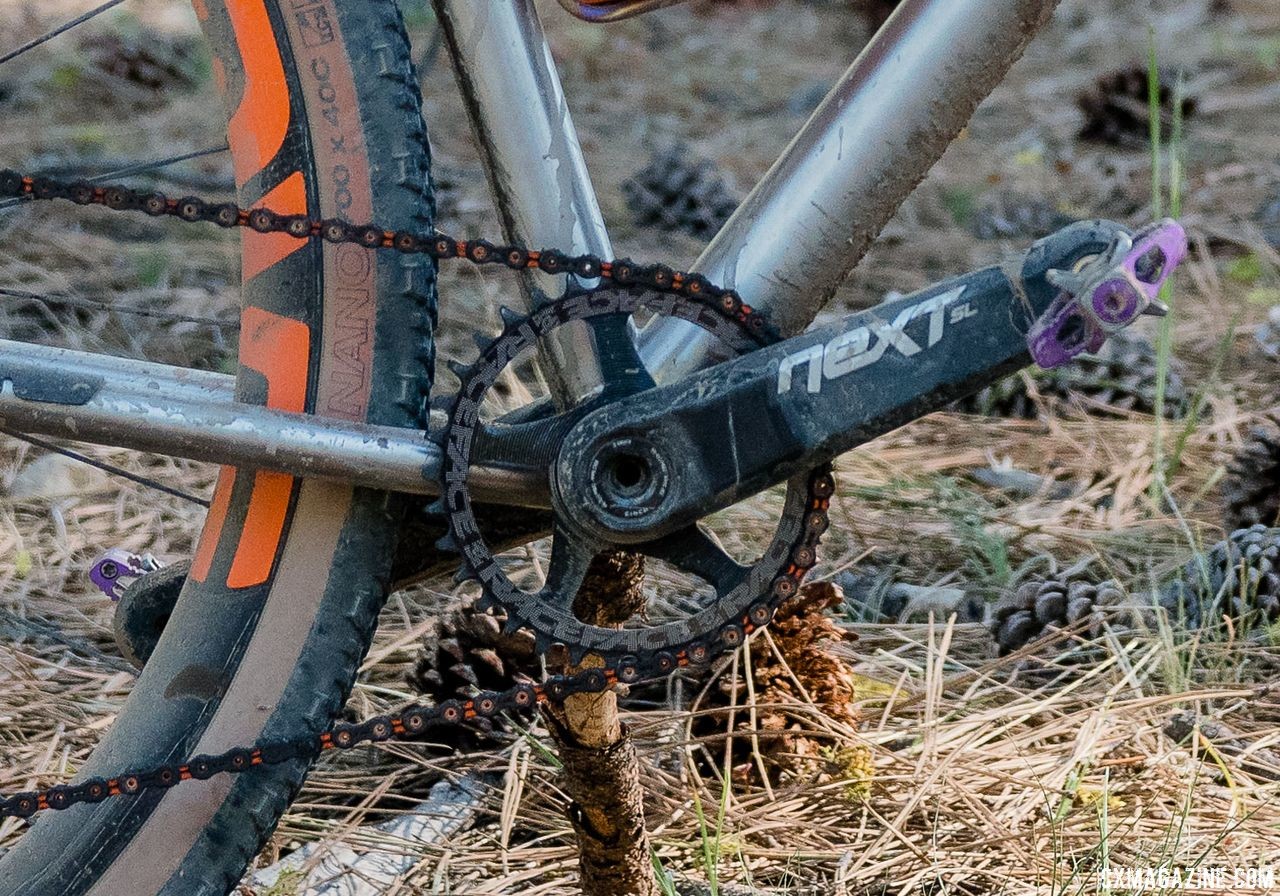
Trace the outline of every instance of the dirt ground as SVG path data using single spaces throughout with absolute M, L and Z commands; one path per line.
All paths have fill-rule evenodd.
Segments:
M 893 221 L 827 312 L 835 315 L 1003 258 L 1048 221 L 1104 215 L 1134 225 L 1153 218 L 1152 157 L 1140 134 L 1122 147 L 1079 139 L 1086 119 L 1076 100 L 1108 72 L 1144 67 L 1152 44 L 1167 79 L 1196 101 L 1184 124 L 1182 205 L 1194 252 L 1173 293 L 1173 347 L 1198 413 L 1161 425 L 1149 414 L 1065 402 L 1031 420 L 938 413 L 844 456 L 819 578 L 889 566 L 898 582 L 956 587 L 994 601 L 1055 560 L 1063 568 L 1085 559 L 1139 593 L 1224 536 L 1221 482 L 1229 460 L 1265 412 L 1280 411 L 1280 363 L 1264 355 L 1254 334 L 1280 300 L 1280 7 L 1271 0 L 1064 0 L 1057 17 Z M 1275 635 L 1221 639 L 1168 629 L 1133 639 L 1106 632 L 1085 655 L 1001 658 L 982 624 L 846 624 L 860 638 L 836 649 L 856 686 L 857 731 L 802 700 L 783 708 L 791 724 L 828 751 L 769 783 L 720 772 L 733 743 L 692 736 L 699 701 L 628 715 L 644 759 L 655 860 L 674 879 L 767 893 L 1063 894 L 1135 891 L 1099 881 L 1099 868 L 1270 868 L 1280 876 L 1280 770 L 1268 765 L 1280 748 Z M 701 238 L 637 224 L 622 183 L 677 140 L 717 166 L 733 196 L 745 196 L 869 37 L 870 27 L 853 0 L 702 0 L 606 28 L 582 24 L 539 0 L 618 255 L 688 265 Z M 204 510 L 3 437 L 0 455 L 0 794 L 68 780 L 119 709 L 134 676 L 111 640 L 111 607 L 85 575 L 100 552 L 116 545 L 171 561 L 188 556 Z M 545 735 L 537 727 L 481 756 L 391 744 L 321 763 L 260 861 L 264 866 L 303 843 L 345 841 L 410 855 L 414 864 L 388 893 L 557 894 L 573 892 L 573 846 Z M 0 301 L 0 336 L 233 371 L 239 274 L 234 237 L 79 209 L 35 206 L 0 209 L 0 287 L 80 299 L 79 304 Z M 189 9 L 175 0 L 129 0 L 119 11 L 0 71 L 0 131 L 0 167 L 104 173 L 138 160 L 221 145 L 216 99 Z M 479 160 L 426 2 L 403 0 L 420 67 L 444 229 L 462 236 L 497 235 Z M 360 718 L 414 699 L 405 677 L 456 591 L 446 579 L 393 596 L 349 707 Z M 451 837 L 424 845 L 354 830 L 417 803 L 430 781 L 467 775 L 484 783 L 475 821 Z M 440 277 L 444 354 L 464 354 L 470 331 L 494 326 L 481 310 L 512 291 L 511 280 L 454 266 Z M 94 448 L 91 454 L 200 496 L 212 489 L 212 468 Z M 0 50 L 35 34 L 78 4 L 0 2 Z M 164 186 L 223 196 L 231 181 L 225 153 L 174 167 Z M 1057 485 L 1015 495 L 973 479 L 974 469 L 1011 467 Z M 1166 500 L 1150 500 L 1155 440 L 1179 449 Z M 149 318 L 84 304 L 85 298 L 184 313 L 191 320 L 153 326 Z M 746 542 L 767 531 L 768 501 L 731 520 Z M 1225 726 L 1183 738 L 1169 725 L 1184 711 Z M 115 34 L 149 50 L 121 76 Z M 0 852 L 23 834 L 23 823 L 0 821 Z M 866 757 L 852 788 L 847 751 Z

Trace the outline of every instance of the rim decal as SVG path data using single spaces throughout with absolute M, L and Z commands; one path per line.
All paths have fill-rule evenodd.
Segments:
M 199 538 L 197 548 L 192 561 L 189 577 L 199 582 L 205 582 L 220 540 L 236 479 L 236 469 L 225 465 L 221 470 L 207 516 Z
M 247 282 L 293 253 L 307 246 L 309 241 L 278 232 L 262 233 L 246 229 L 243 234 L 242 269 L 242 280 Z M 256 208 L 267 208 L 280 214 L 295 215 L 305 215 L 307 211 L 306 187 L 302 173 L 295 171 L 252 206 Z
M 277 155 L 283 145 L 290 119 L 289 91 L 279 49 L 264 0 L 225 0 L 244 68 L 244 85 L 241 103 L 228 122 L 237 186 L 242 187 Z
M 287 474 L 262 471 L 256 473 L 249 507 L 227 580 L 228 588 L 252 587 L 263 583 L 270 577 L 283 531 L 295 481 Z

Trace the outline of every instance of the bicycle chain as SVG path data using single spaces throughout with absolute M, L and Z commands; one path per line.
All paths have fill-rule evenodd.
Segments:
M 78 804 L 176 786 L 183 781 L 301 760 L 311 761 L 324 752 L 394 739 L 414 739 L 434 727 L 459 725 L 507 712 L 528 712 L 544 702 L 560 703 L 574 694 L 599 693 L 620 684 L 636 683 L 650 669 L 666 676 L 687 665 L 703 665 L 722 652 L 737 647 L 748 634 L 767 625 L 780 605 L 794 594 L 815 562 L 818 542 L 829 524 L 827 513 L 835 485 L 828 466 L 808 474 L 804 519 L 783 571 L 773 580 L 769 593 L 752 605 L 740 621 L 727 620 L 718 637 L 693 641 L 644 663 L 630 656 L 573 674 L 551 676 L 542 683 L 521 683 L 503 692 L 483 692 L 471 698 L 416 705 L 357 723 L 337 723 L 323 733 L 249 748 L 239 748 L 111 777 L 0 796 L 0 817 L 28 818 L 44 809 L 62 810 Z M 757 344 L 769 344 L 781 339 L 761 313 L 742 301 L 735 291 L 717 286 L 704 276 L 658 264 L 641 265 L 625 258 L 608 260 L 589 254 L 573 255 L 552 249 L 532 250 L 513 244 L 496 244 L 483 240 L 460 240 L 438 231 L 429 235 L 301 215 L 281 215 L 264 208 L 245 209 L 233 203 L 212 203 L 191 195 L 176 200 L 158 192 L 142 192 L 127 187 L 31 176 L 0 169 L 0 199 L 62 200 L 196 223 L 212 223 L 224 228 L 245 227 L 260 233 L 284 233 L 299 239 L 318 237 L 330 243 L 350 243 L 369 249 L 391 249 L 404 254 L 425 254 L 437 260 L 463 259 L 477 265 L 498 264 L 515 271 L 535 270 L 644 288 L 698 302 L 739 325 Z M 550 305 L 582 300 L 580 296 Z

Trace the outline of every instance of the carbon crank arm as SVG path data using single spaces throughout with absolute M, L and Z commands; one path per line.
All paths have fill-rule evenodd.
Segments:
M 1089 270 L 1084 260 L 1113 257 L 1116 245 L 1132 245 L 1132 235 L 1118 224 L 1096 221 L 1073 225 L 1041 241 L 1013 263 L 967 274 L 722 364 L 673 384 L 615 402 L 583 418 L 564 437 L 553 472 L 553 502 L 586 534 L 624 542 L 647 541 L 680 530 L 696 520 L 826 462 L 856 446 L 936 410 L 1031 362 L 1028 335 L 1054 318 L 1060 337 L 1084 323 L 1062 318 L 1061 272 Z

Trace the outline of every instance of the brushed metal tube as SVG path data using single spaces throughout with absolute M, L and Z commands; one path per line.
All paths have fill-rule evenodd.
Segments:
M 73 370 L 82 375 L 103 377 L 114 387 L 125 391 L 161 395 L 173 400 L 188 401 L 230 402 L 234 400 L 236 378 L 232 375 L 180 367 L 101 354 L 0 339 L 0 365 L 8 358 L 23 363 L 38 363 L 52 370 Z M 4 374 L 4 367 L 0 366 L 0 375 Z
M 0 427 L 19 432 L 44 435 L 219 464 L 276 470 L 298 476 L 336 480 L 363 486 L 416 494 L 439 494 L 440 449 L 420 431 L 369 425 L 281 411 L 235 402 L 230 388 L 234 378 L 118 358 L 0 340 Z M 479 500 L 534 507 L 550 506 L 546 476 L 480 466 L 472 470 L 470 488 Z M 80 380 L 104 378 L 84 404 L 67 404 L 18 398 L 14 386 L 39 375 Z
M 693 266 L 715 283 L 736 289 L 747 302 L 763 310 L 786 336 L 807 328 L 867 250 L 877 235 L 966 125 L 980 102 L 996 87 L 1051 15 L 1060 0 L 904 0 Z M 683 321 L 657 320 L 640 335 L 642 359 L 659 382 L 671 382 L 714 360 L 714 344 L 704 332 Z
M 526 246 L 611 257 L 612 248 L 553 59 L 532 0 L 433 0 L 461 93 L 476 136 L 506 239 Z M 584 324 L 572 324 L 550 336 L 542 354 L 542 368 L 558 404 L 569 407 L 597 392 L 604 381 L 593 331 Z M 520 278 L 525 310 L 530 310 L 542 296 L 558 297 L 563 290 L 559 279 L 531 271 Z

